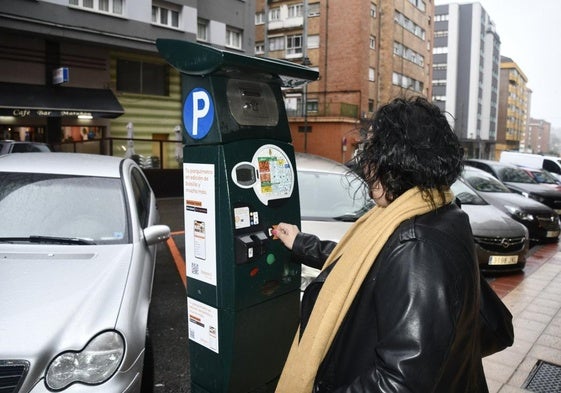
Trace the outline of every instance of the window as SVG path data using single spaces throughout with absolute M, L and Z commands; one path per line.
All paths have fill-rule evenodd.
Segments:
M 368 75 L 369 81 L 375 81 L 375 69 L 373 68 L 369 68 L 369 77 Z
M 308 113 L 313 112 L 318 112 L 319 104 L 317 100 L 313 100 L 308 99 L 306 103 L 306 108 Z
M 265 23 L 265 16 L 264 12 L 257 12 L 255 15 L 255 25 L 260 25 Z
M 307 43 L 307 47 L 308 49 L 315 48 L 319 48 L 320 46 L 320 39 L 319 35 L 308 35 Z
M 171 27 L 175 28 L 179 28 L 179 11 L 175 10 L 165 7 L 154 5 L 152 7 L 152 23 L 163 26 Z
M 374 112 L 374 100 L 370 99 L 368 101 L 368 112 L 370 112 L 370 113 Z
M 435 22 L 446 21 L 450 20 L 449 19 L 449 14 L 438 14 L 440 15 L 435 15 Z
M 300 35 L 292 35 L 286 37 L 286 51 L 287 55 L 300 54 L 302 53 L 302 36 Z
M 150 188 L 144 177 L 141 173 L 137 168 L 133 168 L 131 175 L 131 182 L 134 195 L 136 208 L 139 220 L 142 228 L 146 228 L 149 223 L 149 216 L 151 196 Z
M 392 76 L 392 83 L 397 86 L 407 89 L 413 90 L 417 92 L 422 92 L 424 86 L 422 82 L 396 72 L 394 72 Z
M 260 42 L 255 44 L 255 54 L 264 54 L 265 52 L 265 46 L 263 42 Z
M 280 19 L 280 8 L 276 7 L 278 8 L 273 8 L 269 10 L 269 20 L 270 22 L 275 21 L 279 21 Z
M 377 13 L 377 9 L 376 4 L 372 3 L 371 2 L 370 10 L 370 14 L 371 18 L 375 18 Z
M 426 5 L 424 1 L 422 0 L 409 0 L 409 2 L 420 10 L 424 12 L 426 9 Z
M 168 78 L 167 66 L 162 64 L 149 63 L 140 61 L 117 59 L 117 90 L 124 92 L 165 96 L 169 95 L 168 88 L 169 83 Z
M 209 23 L 207 20 L 201 19 L 199 18 L 197 22 L 197 40 L 202 41 L 208 41 L 209 33 L 208 28 L 209 30 Z
M 125 0 L 69 0 L 68 4 L 72 6 L 94 11 L 118 15 L 123 15 L 124 9 Z
M 374 36 L 370 36 L 370 40 L 369 45 L 370 49 L 376 49 L 376 38 Z
M 228 47 L 238 49 L 242 49 L 242 34 L 240 30 L 231 27 L 227 27 L 226 32 L 226 47 Z
M 308 15 L 309 17 L 318 16 L 320 15 L 320 3 L 313 3 L 308 5 Z
M 275 51 L 284 50 L 285 38 L 283 37 L 273 37 L 269 39 L 269 50 L 271 51 Z
M 394 54 L 412 62 L 422 67 L 424 66 L 424 56 L 418 53 L 396 41 L 394 41 Z
M 288 6 L 288 17 L 291 18 L 302 17 L 303 15 L 303 4 L 294 4 Z
M 425 39 L 426 33 L 424 29 L 417 25 L 403 14 L 395 10 L 394 19 L 396 23 L 397 23 L 405 29 L 412 33 L 418 37 L 424 40 Z

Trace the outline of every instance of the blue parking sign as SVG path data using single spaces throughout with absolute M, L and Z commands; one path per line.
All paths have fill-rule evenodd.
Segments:
M 185 101 L 183 108 L 183 122 L 189 136 L 192 138 L 197 140 L 206 137 L 212 126 L 214 118 L 214 106 L 212 98 L 208 91 L 202 88 L 195 88 L 190 92 Z

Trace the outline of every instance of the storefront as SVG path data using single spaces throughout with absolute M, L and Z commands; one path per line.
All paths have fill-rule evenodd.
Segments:
M 102 138 L 106 136 L 109 120 L 121 116 L 124 112 L 123 108 L 113 93 L 110 89 L 100 89 L 54 86 L 8 83 L 0 83 L 0 139 L 26 140 L 53 143 L 57 143 L 65 141 L 76 141 Z

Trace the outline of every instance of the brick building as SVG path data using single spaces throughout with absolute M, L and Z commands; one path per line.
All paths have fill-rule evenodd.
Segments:
M 255 42 L 257 55 L 284 59 L 306 65 L 319 71 L 320 78 L 303 88 L 284 91 L 294 143 L 296 150 L 318 154 L 342 162 L 351 158 L 363 133 L 364 123 L 379 106 L 398 96 L 422 95 L 431 98 L 432 48 L 434 2 L 418 0 L 405 0 L 398 2 L 391 0 L 256 0 L 256 20 Z

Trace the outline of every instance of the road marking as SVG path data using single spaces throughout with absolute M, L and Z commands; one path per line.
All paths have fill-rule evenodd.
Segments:
M 185 288 L 187 287 L 186 278 L 186 272 L 185 261 L 178 248 L 173 238 L 174 235 L 183 235 L 184 231 L 179 232 L 172 232 L 170 237 L 167 240 L 167 244 L 181 279 Z

